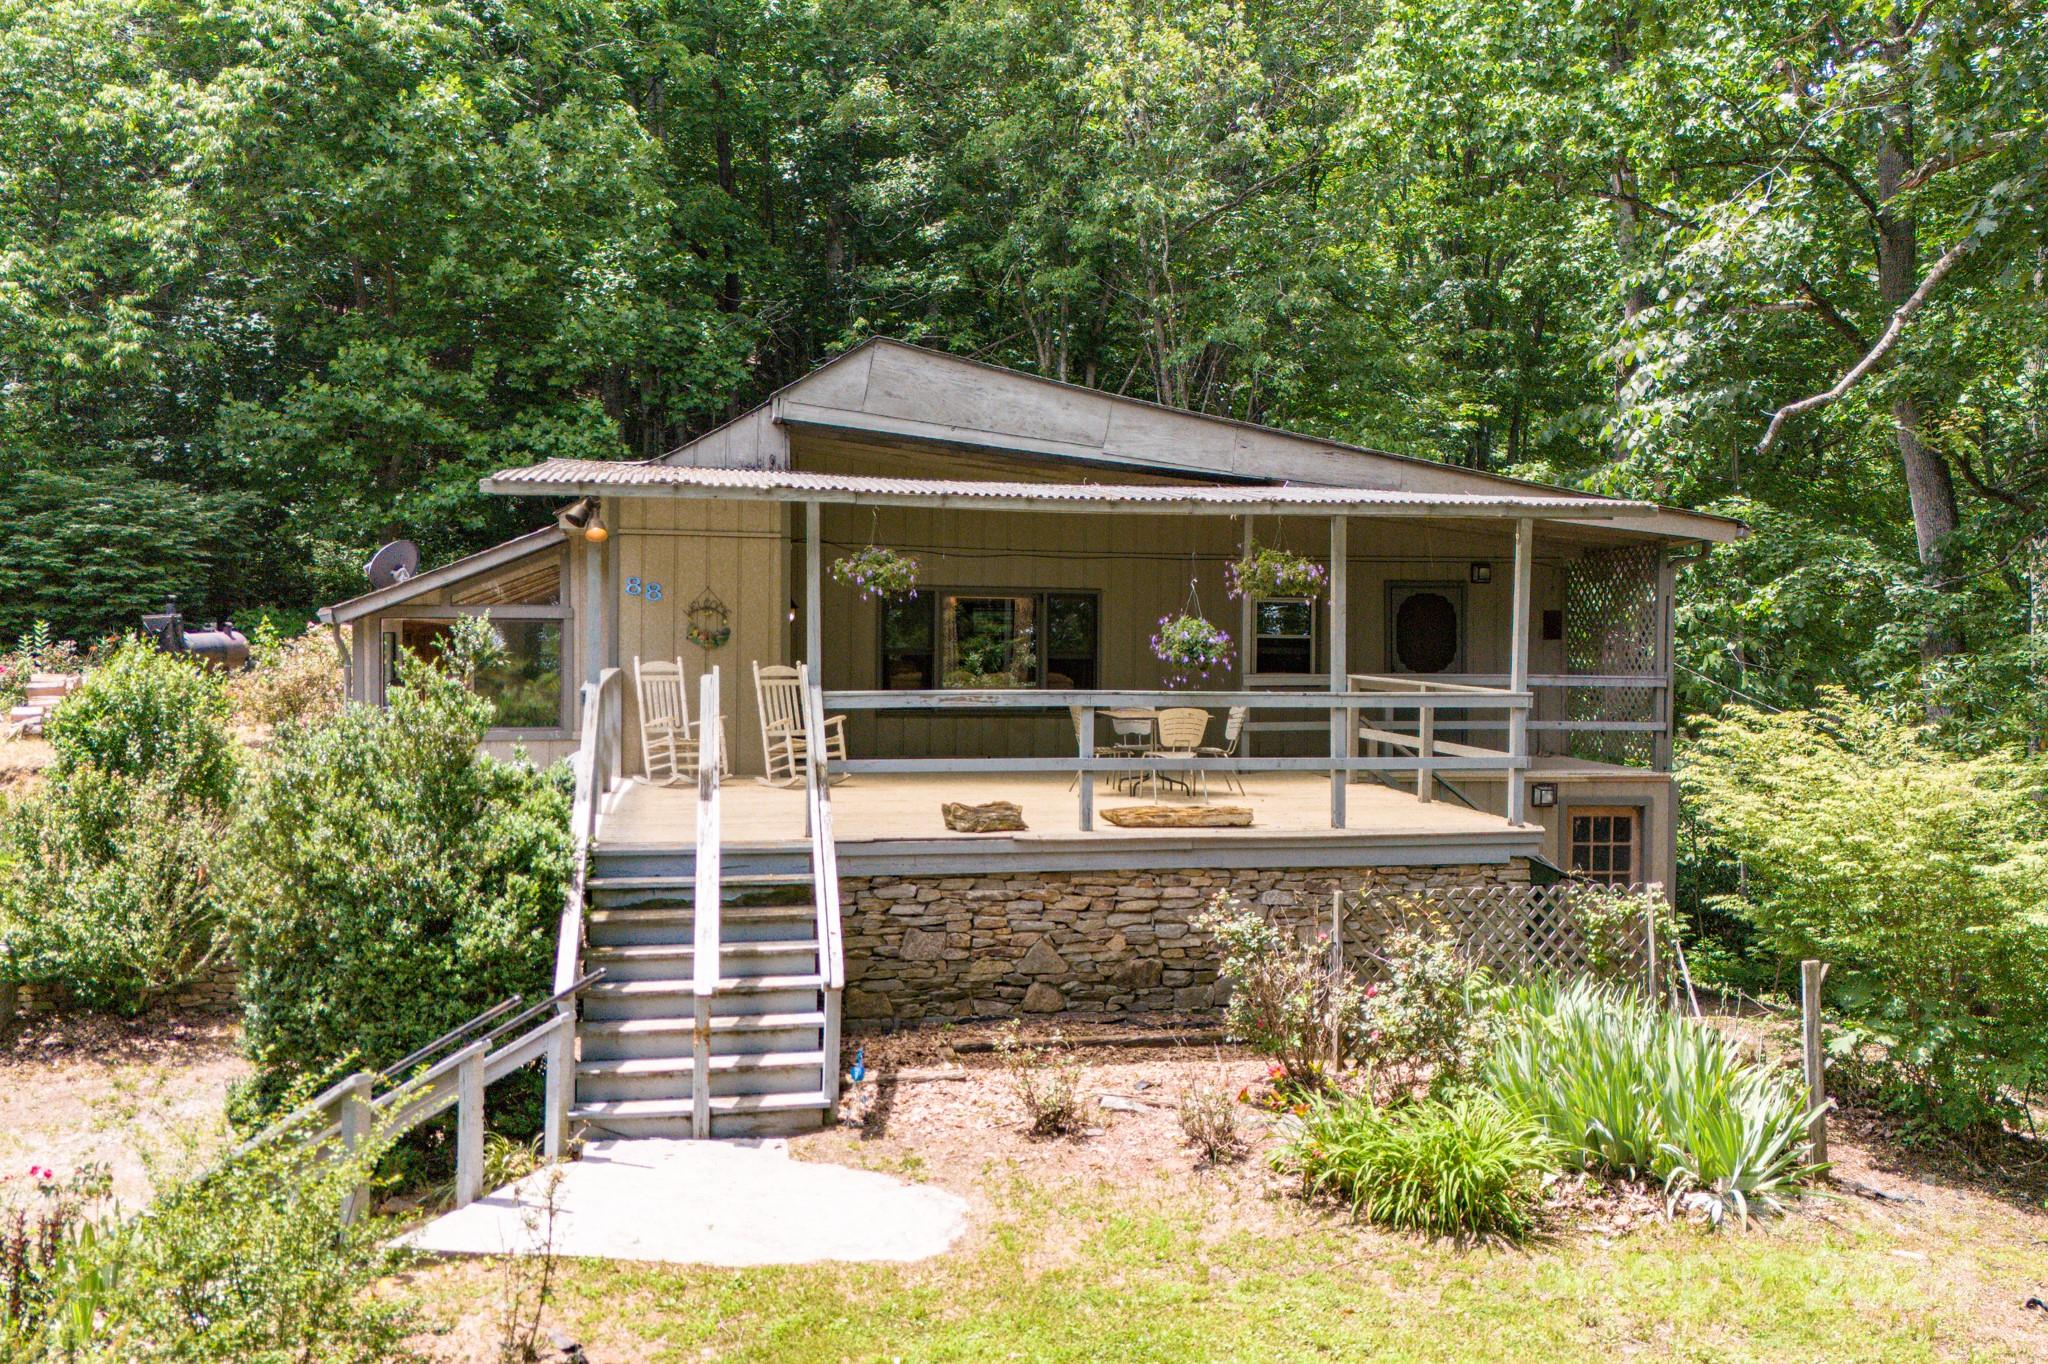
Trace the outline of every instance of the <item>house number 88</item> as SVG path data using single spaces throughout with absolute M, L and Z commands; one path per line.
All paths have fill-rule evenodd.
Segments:
M 634 576 L 627 579 L 625 589 L 627 595 L 643 597 L 647 602 L 658 602 L 663 599 L 663 587 L 660 583 Z

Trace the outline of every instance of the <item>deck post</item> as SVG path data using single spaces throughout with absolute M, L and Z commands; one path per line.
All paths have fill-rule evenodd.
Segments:
M 1093 829 L 1095 773 L 1084 768 L 1077 773 L 1079 794 L 1078 822 L 1080 831 L 1089 833 Z M 1091 706 L 1085 706 L 1078 711 L 1077 738 L 1078 757 L 1085 762 L 1092 759 L 1094 751 L 1094 737 L 1096 729 L 1096 710 Z
M 1418 758 L 1427 761 L 1435 756 L 1435 738 L 1434 734 L 1436 713 L 1432 707 L 1424 706 L 1418 710 Z M 1419 802 L 1428 803 L 1434 800 L 1434 769 L 1426 766 L 1417 771 L 1417 797 Z
M 1668 555 L 1660 558 L 1657 581 L 1657 670 L 1661 678 L 1661 693 L 1657 716 L 1663 727 L 1655 736 L 1653 747 L 1653 766 L 1655 771 L 1668 772 L 1672 766 L 1675 719 L 1674 654 L 1674 607 L 1677 566 Z
M 1528 692 L 1529 619 L 1532 593 L 1533 520 L 1524 516 L 1515 522 L 1510 649 L 1510 691 L 1523 696 Z M 1519 704 L 1509 712 L 1511 766 L 1507 775 L 1507 819 L 1513 824 L 1523 824 L 1525 817 L 1526 768 L 1528 757 L 1528 708 Z
M 822 619 L 821 615 L 822 571 L 821 504 L 815 501 L 804 503 L 806 546 L 806 566 L 804 640 L 805 654 L 802 661 L 808 664 L 813 681 L 822 687 Z
M 1332 517 L 1330 527 L 1330 617 L 1328 655 L 1330 690 L 1340 700 L 1348 688 L 1348 519 L 1341 515 Z M 1348 755 L 1350 739 L 1357 727 L 1347 722 L 1352 713 L 1333 702 L 1330 717 L 1330 751 L 1333 762 L 1330 780 L 1331 828 L 1343 829 L 1346 825 L 1348 772 L 1335 763 Z
M 1239 597 L 1239 653 L 1238 686 L 1241 691 L 1251 690 L 1256 660 L 1254 656 L 1256 620 L 1254 598 L 1246 592 Z M 1255 546 L 1253 518 L 1249 515 L 1239 517 L 1240 560 L 1249 558 Z M 1246 757 L 1253 756 L 1252 728 L 1248 718 L 1240 734 L 1240 752 Z
M 354 1159 L 370 1135 L 374 1111 L 371 1102 L 375 1076 L 359 1071 L 349 1077 L 339 1103 L 339 1140 L 344 1159 Z M 352 1223 L 360 1217 L 369 1205 L 370 1188 L 367 1182 L 352 1184 L 344 1198 L 341 1216 L 344 1223 Z
M 575 1058 L 575 1007 L 572 997 L 555 1017 L 545 1056 L 543 1155 L 549 1161 L 560 1159 L 564 1153 L 569 1109 L 573 1106 L 573 1093 Z
M 469 1205 L 484 1194 L 485 1076 L 486 1043 L 471 1045 L 462 1056 L 457 1068 L 458 1101 L 456 1155 L 457 1164 L 455 1205 L 458 1209 Z
M 586 682 L 595 684 L 599 679 L 605 666 L 604 649 L 604 619 L 609 605 L 604 596 L 606 546 L 610 540 L 591 541 L 586 538 L 583 550 L 586 568 L 586 584 L 584 610 L 584 670 Z M 593 499 L 588 525 L 600 524 L 601 504 Z

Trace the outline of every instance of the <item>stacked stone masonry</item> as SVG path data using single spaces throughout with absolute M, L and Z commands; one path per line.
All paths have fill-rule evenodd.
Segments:
M 1465 884 L 1528 883 L 1527 863 L 1313 870 L 1034 873 L 983 877 L 847 878 L 840 883 L 848 982 L 843 1008 L 850 1024 L 1042 1015 L 1098 1020 L 1145 1014 L 1190 1014 L 1221 1005 L 1212 943 L 1192 922 L 1220 891 L 1260 908 L 1301 934 L 1328 923 L 1333 892 L 1378 887 L 1419 890 Z

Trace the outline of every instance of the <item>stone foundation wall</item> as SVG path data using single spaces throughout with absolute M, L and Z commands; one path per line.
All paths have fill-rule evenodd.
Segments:
M 1327 919 L 1332 892 L 1376 885 L 1396 889 L 1528 882 L 1526 862 L 1505 864 L 1310 870 L 1040 873 L 967 878 L 845 878 L 840 885 L 848 985 L 842 1006 L 848 1023 L 1002 1017 L 1026 1013 L 1101 1020 L 1146 1013 L 1190 1013 L 1221 1006 L 1214 955 L 1208 937 L 1190 923 L 1220 890 L 1261 908 L 1303 933 Z
M 182 1010 L 227 1011 L 239 1006 L 238 973 L 231 963 L 222 963 L 201 978 L 185 985 L 160 1006 Z M 16 986 L 16 1011 L 23 1016 L 66 1010 L 71 1006 L 70 991 L 63 983 L 27 982 Z M 5 1002 L 4 991 L 0 991 L 0 1004 Z

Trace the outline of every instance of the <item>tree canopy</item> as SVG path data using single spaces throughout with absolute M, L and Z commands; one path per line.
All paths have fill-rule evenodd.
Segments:
M 1691 686 L 1798 704 L 1829 683 L 1923 701 L 1979 741 L 2039 733 L 2048 441 L 2048 22 L 2020 1 L 1374 0 L 1193 0 L 1167 7 L 1120 0 L 656 0 L 0 0 L 0 635 L 44 617 L 70 635 L 125 625 L 168 589 L 217 611 L 313 603 L 353 591 L 367 550 L 404 533 L 439 559 L 521 530 L 532 510 L 476 494 L 479 473 L 544 456 L 649 457 L 701 432 L 863 336 L 884 332 L 1084 384 L 1454 462 L 1743 515 L 1760 533 L 1686 576 L 1681 656 Z

